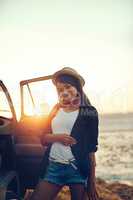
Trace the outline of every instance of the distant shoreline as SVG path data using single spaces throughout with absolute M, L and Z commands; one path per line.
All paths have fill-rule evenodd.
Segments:
M 129 131 L 127 132 L 132 132 L 133 130 L 133 112 L 129 112 L 131 113 L 117 113 L 105 114 L 99 115 L 99 128 L 100 132 L 124 132 L 125 130 L 125 132 Z
M 129 112 L 125 113 L 121 112 L 123 113 L 105 113 L 101 114 L 100 112 L 99 116 L 102 117 L 108 117 L 106 116 L 111 117 L 120 117 L 124 116 L 122 117 L 128 116 L 129 117 L 133 117 L 133 112 Z
M 133 132 L 133 129 L 120 129 L 114 130 L 104 129 L 100 128 L 102 129 L 99 129 L 99 131 L 104 133 L 109 132 L 115 133 L 116 132 L 127 132 L 125 131 L 129 132 Z

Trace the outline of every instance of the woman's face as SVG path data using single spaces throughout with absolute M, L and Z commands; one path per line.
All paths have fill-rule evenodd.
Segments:
M 79 99 L 79 95 L 80 97 L 79 93 L 75 87 L 70 84 L 66 83 L 57 82 L 56 86 L 59 99 L 60 104 L 64 107 L 70 106 L 71 103 L 71 106 L 75 106 L 76 103 L 77 105 L 77 99 Z

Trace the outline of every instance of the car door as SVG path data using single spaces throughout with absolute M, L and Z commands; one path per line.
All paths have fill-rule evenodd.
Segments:
M 14 128 L 15 128 L 17 123 L 15 110 L 14 109 L 13 103 L 9 93 L 6 87 L 2 81 L 0 79 L 0 171 L 3 170 L 10 170 L 15 169 L 16 165 L 15 155 L 14 142 Z
M 32 78 L 34 79 L 24 80 L 20 82 L 21 105 L 21 116 L 16 129 L 16 137 L 15 135 L 16 140 L 15 142 L 17 158 L 17 168 L 19 172 L 20 177 L 21 189 L 24 190 L 27 188 L 33 188 L 37 184 L 39 172 L 39 167 L 42 159 L 45 152 L 45 148 L 41 144 L 39 135 L 40 136 L 44 129 L 48 119 L 48 115 L 50 111 L 57 101 L 57 95 L 55 86 L 52 83 L 51 76 L 44 76 L 46 77 Z

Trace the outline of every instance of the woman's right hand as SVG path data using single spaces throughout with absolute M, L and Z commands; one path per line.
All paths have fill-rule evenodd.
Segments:
M 54 136 L 56 137 L 56 138 L 58 142 L 59 142 L 67 146 L 71 146 L 77 143 L 75 139 L 76 138 L 74 138 L 71 136 L 67 134 L 58 134 Z
M 67 134 L 47 134 L 43 136 L 42 139 L 42 143 L 45 147 L 46 144 L 46 146 L 51 143 L 58 142 L 63 144 L 67 146 L 70 146 L 76 144 L 76 140 L 74 138 Z

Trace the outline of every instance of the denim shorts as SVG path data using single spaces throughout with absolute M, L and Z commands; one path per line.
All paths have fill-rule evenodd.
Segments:
M 77 183 L 80 184 L 86 185 L 86 178 L 82 177 L 82 176 L 79 171 L 77 167 L 77 163 L 75 160 L 70 163 L 72 164 L 63 164 L 58 162 L 50 161 L 45 174 L 44 177 L 41 178 L 40 181 L 47 181 L 55 184 L 62 185 L 68 185 Z

